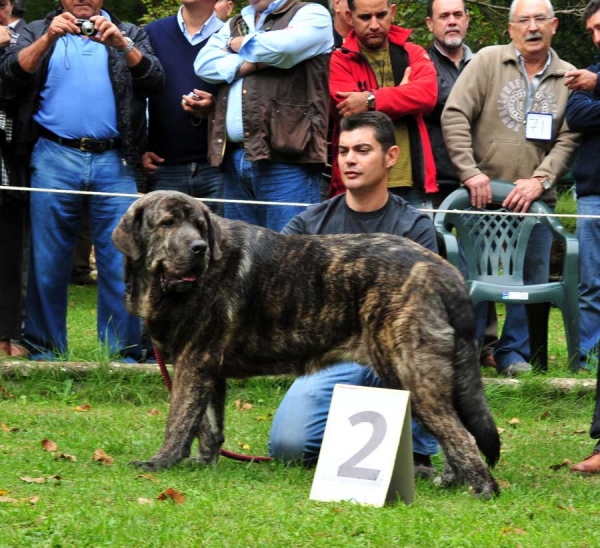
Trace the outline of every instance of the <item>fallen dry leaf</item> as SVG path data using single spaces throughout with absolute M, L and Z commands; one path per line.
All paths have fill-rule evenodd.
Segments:
M 161 412 L 158 410 L 153 408 L 149 410 L 147 414 L 150 416 L 156 416 L 161 415 Z
M 237 445 L 243 449 L 246 450 L 250 450 L 251 448 L 249 444 L 242 442 L 237 442 Z
M 10 427 L 3 423 L 2 425 L 2 429 L 7 432 L 14 433 L 19 431 L 19 428 L 17 427 Z
M 247 411 L 253 409 L 253 405 L 251 403 L 247 402 L 242 402 L 242 400 L 238 399 L 234 402 L 237 409 L 242 412 Z
M 175 503 L 179 504 L 183 504 L 185 501 L 185 495 L 175 489 L 171 488 L 168 488 L 160 494 L 157 498 L 159 500 L 165 500 L 168 498 L 172 499 Z
M 587 430 L 578 430 L 574 431 L 574 434 L 583 434 L 587 433 Z
M 101 449 L 97 449 L 94 453 L 93 456 L 93 460 L 99 462 L 100 462 L 108 466 L 110 466 L 114 464 L 114 458 L 113 458 L 108 455 Z
M 519 418 L 513 418 L 508 421 L 508 423 L 513 426 L 514 426 L 520 423 L 521 422 Z
M 6 388 L 1 385 L 0 386 L 0 393 L 9 398 L 14 398 L 14 394 L 13 396 Z
M 34 505 L 38 503 L 39 501 L 39 497 L 37 496 L 33 496 L 31 497 L 26 499 L 22 499 L 22 502 L 28 502 L 32 505 Z
M 154 482 L 158 482 L 159 481 L 158 478 L 155 477 L 150 474 L 141 474 L 135 477 L 137 478 L 134 479 L 146 479 Z
M 20 480 L 26 483 L 31 483 L 42 484 L 46 482 L 46 478 L 44 477 L 33 478 L 29 477 L 19 477 Z
M 256 418 L 256 421 L 264 421 L 269 419 L 273 417 L 272 413 L 268 413 L 267 415 L 260 416 Z
M 60 453 L 57 457 L 59 459 L 71 460 L 73 462 L 77 462 L 77 460 L 76 456 L 64 453 Z
M 92 406 L 91 405 L 86 403 L 79 406 L 75 407 L 75 411 L 80 412 L 85 412 L 92 408 Z
M 0 496 L 6 496 L 10 493 L 9 492 L 8 490 L 0 489 Z
M 508 527 L 506 527 L 503 531 L 503 536 L 505 536 L 512 533 L 522 535 L 520 534 L 525 534 L 527 533 L 523 530 L 518 528 Z
M 555 471 L 565 467 L 569 467 L 572 465 L 572 461 L 568 459 L 564 459 L 562 463 L 560 464 L 555 464 L 548 467 L 552 470 Z
M 575 508 L 573 507 L 566 507 L 561 505 L 557 505 L 557 508 L 561 510 L 564 510 L 570 512 L 575 512 Z
M 10 497 L 2 496 L 0 496 L 0 503 L 16 503 L 17 501 L 17 500 Z
M 549 410 L 545 410 L 540 417 L 540 420 L 546 419 L 550 414 L 550 412 Z
M 46 451 L 52 452 L 56 452 L 58 449 L 58 447 L 56 443 L 48 439 L 43 439 L 41 442 L 42 448 Z
M 511 487 L 511 485 L 508 481 L 497 478 L 497 482 L 501 488 L 502 487 L 503 489 L 507 489 Z
M 154 504 L 154 500 L 152 499 L 142 498 L 138 498 L 137 501 L 139 504 L 144 505 L 152 505 Z
M 505 429 L 500 427 L 497 427 L 497 430 L 498 434 L 503 434 L 501 433 L 505 432 Z

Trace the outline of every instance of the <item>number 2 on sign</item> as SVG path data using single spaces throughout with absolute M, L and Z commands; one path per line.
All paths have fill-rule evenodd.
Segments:
M 377 469 L 358 467 L 357 464 L 361 462 L 377 449 L 384 439 L 387 431 L 387 424 L 384 416 L 377 412 L 373 411 L 362 411 L 351 416 L 348 420 L 354 426 L 363 423 L 370 423 L 373 428 L 371 437 L 363 447 L 345 462 L 340 465 L 338 469 L 338 476 L 365 480 L 376 481 L 381 471 Z

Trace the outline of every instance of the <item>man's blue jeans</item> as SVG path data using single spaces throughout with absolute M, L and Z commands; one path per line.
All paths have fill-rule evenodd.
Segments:
M 246 160 L 244 151 L 240 149 L 226 151 L 224 162 L 224 195 L 227 200 L 249 200 L 273 202 L 316 203 L 320 202 L 320 184 L 323 167 L 319 164 L 296 164 L 278 163 L 262 160 L 254 162 Z M 242 220 L 252 224 L 269 228 L 279 232 L 296 215 L 307 209 L 301 206 L 251 205 L 226 202 L 225 207 L 225 216 L 229 219 Z
M 32 354 L 31 359 L 52 359 L 56 353 L 65 353 L 67 349 L 66 315 L 67 311 L 67 293 L 74 248 L 79 230 L 84 195 L 32 192 L 31 197 L 31 231 L 32 239 L 26 312 L 25 339 L 39 351 Z M 114 228 L 134 199 L 122 197 L 89 196 L 89 212 L 98 273 L 98 338 L 109 345 L 109 350 L 135 360 L 140 354 L 140 320 L 127 313 L 124 307 L 123 257 L 110 240 Z M 34 147 L 31 164 L 32 168 L 31 188 L 135 194 L 136 186 L 132 168 L 124 164 L 119 150 L 96 153 L 84 152 L 40 138 Z
M 531 358 L 527 312 L 525 306 L 520 304 L 511 304 L 506 306 L 506 316 L 501 336 L 494 351 L 494 357 L 499 371 L 508 368 L 511 364 L 519 362 L 529 362 Z M 549 229 L 538 223 L 533 229 L 528 243 L 524 268 L 524 284 L 548 283 L 549 278 L 550 255 L 552 242 L 552 234 Z
M 335 384 L 375 387 L 384 387 L 381 381 L 370 368 L 354 363 L 348 362 L 338 364 L 310 375 L 300 377 L 296 379 L 286 394 L 275 415 L 271 429 L 269 443 L 270 456 L 286 462 L 297 461 L 306 464 L 316 464 L 320 450 L 328 414 Z M 413 440 L 413 451 L 423 455 L 434 455 L 439 451 L 436 439 L 416 421 L 412 420 Z
M 170 190 L 182 192 L 196 198 L 210 198 L 223 199 L 223 179 L 219 168 L 211 166 L 206 163 L 193 163 L 174 165 L 159 164 L 156 172 L 149 177 L 149 191 L 160 190 Z M 224 216 L 224 202 L 205 202 L 211 211 L 220 216 Z
M 598 354 L 600 342 L 600 219 L 585 219 L 577 218 L 577 235 L 580 247 L 579 260 L 579 279 L 580 341 L 580 361 L 581 367 L 592 368 L 598 364 Z M 600 195 L 578 197 L 578 215 L 600 215 Z

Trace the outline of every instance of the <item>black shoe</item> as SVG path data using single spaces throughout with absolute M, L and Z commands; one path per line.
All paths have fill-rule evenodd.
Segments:
M 81 274 L 80 275 L 72 276 L 69 283 L 73 285 L 97 285 L 97 280 L 91 277 L 89 273 Z
M 435 476 L 436 470 L 431 461 L 430 456 L 420 454 L 413 452 L 414 474 L 415 477 L 420 477 L 426 479 Z

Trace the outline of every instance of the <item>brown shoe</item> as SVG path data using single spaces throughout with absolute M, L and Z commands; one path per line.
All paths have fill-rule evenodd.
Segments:
M 26 357 L 30 354 L 27 349 L 21 346 L 15 344 L 11 344 L 10 341 L 0 341 L 0 356 Z
M 578 472 L 588 474 L 593 474 L 600 473 L 600 450 L 595 450 L 591 455 L 581 462 L 577 463 L 570 468 L 571 472 Z

